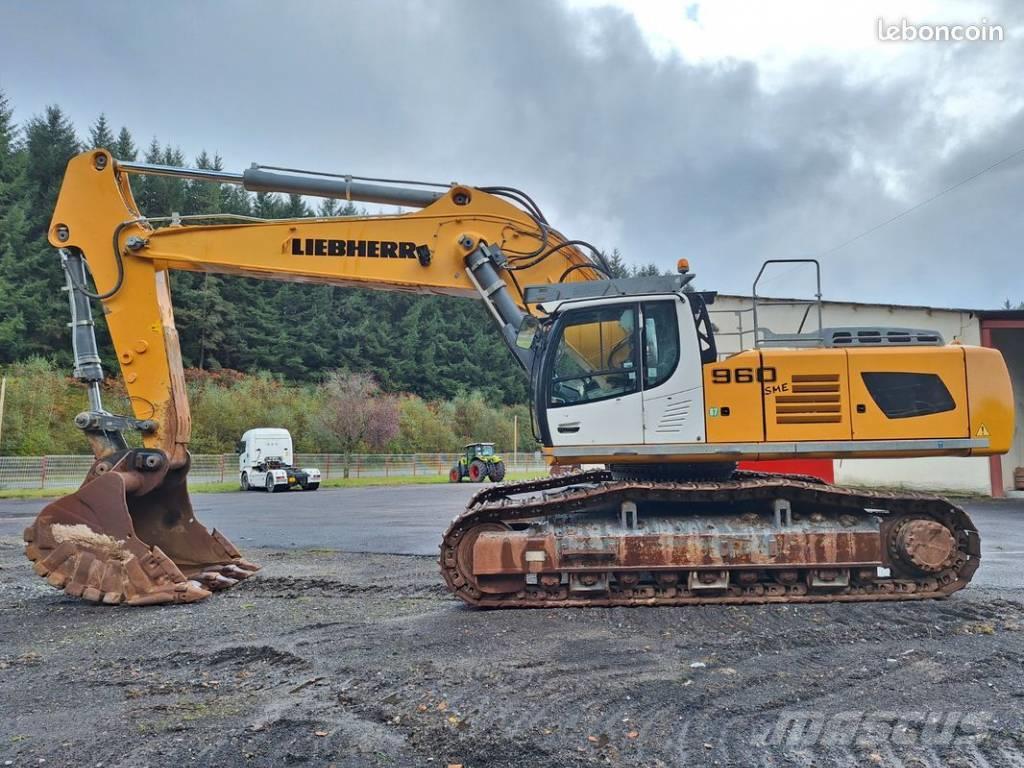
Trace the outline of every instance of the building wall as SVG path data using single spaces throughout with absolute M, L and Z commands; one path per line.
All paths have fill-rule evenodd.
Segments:
M 860 485 L 905 488 L 923 491 L 973 493 L 991 495 L 991 487 L 989 461 L 984 457 L 927 457 L 904 459 L 854 459 L 836 460 L 834 464 L 836 483 L 846 485 Z
M 842 302 L 823 302 L 822 323 L 823 327 L 838 326 L 882 326 L 915 328 L 939 331 L 947 342 L 955 339 L 967 344 L 977 345 L 981 343 L 979 319 L 971 312 L 964 310 L 865 304 Z M 712 321 L 718 329 L 716 336 L 720 352 L 734 353 L 753 345 L 753 325 L 752 300 L 748 297 L 721 295 L 710 308 Z M 776 333 L 797 333 L 806 306 L 765 306 L 758 304 L 758 323 Z M 816 311 L 812 308 L 807 316 L 804 332 L 813 332 L 818 330 Z M 743 345 L 736 333 L 743 330 Z
M 1009 369 L 1015 398 L 1016 426 L 1014 442 L 1009 453 L 1002 457 L 1002 474 L 1004 490 L 1012 490 L 1014 486 L 1013 473 L 1016 468 L 1024 466 L 1024 329 L 992 329 L 992 345 L 1002 353 Z
M 991 493 L 989 461 L 985 458 L 932 457 L 907 459 L 847 459 L 834 462 L 836 483 L 987 494 Z M 937 330 L 947 342 L 958 340 L 966 344 L 981 345 L 980 322 L 974 313 L 965 310 L 836 302 L 824 302 L 822 308 L 822 326 L 884 326 Z M 717 328 L 716 337 L 720 353 L 731 354 L 753 345 L 753 325 L 752 300 L 748 297 L 722 295 L 710 308 L 712 321 Z M 796 334 L 805 315 L 805 306 L 764 306 L 758 305 L 758 323 L 776 333 Z M 806 317 L 804 333 L 818 330 L 816 310 L 812 307 Z M 1024 393 L 1023 381 L 1016 392 Z M 1011 468 L 1007 482 L 1013 482 Z M 1018 439 L 1024 441 L 1018 428 Z M 1024 360 L 1019 369 L 1024 370 Z

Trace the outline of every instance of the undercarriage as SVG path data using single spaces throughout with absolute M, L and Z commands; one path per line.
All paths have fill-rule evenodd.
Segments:
M 909 600 L 945 597 L 967 585 L 980 562 L 980 538 L 966 513 L 943 498 L 920 493 L 858 490 L 829 485 L 815 478 L 739 471 L 723 480 L 658 480 L 618 479 L 620 473 L 598 470 L 488 488 L 477 493 L 444 535 L 440 557 L 441 573 L 452 592 L 470 605 L 483 608 L 721 604 Z

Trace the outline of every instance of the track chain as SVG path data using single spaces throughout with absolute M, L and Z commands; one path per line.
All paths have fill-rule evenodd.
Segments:
M 924 493 L 863 490 L 831 485 L 815 477 L 738 471 L 727 481 L 690 480 L 681 482 L 614 480 L 608 470 L 593 470 L 560 476 L 496 485 L 477 491 L 465 511 L 452 521 L 442 540 L 439 562 L 444 580 L 452 593 L 472 606 L 490 608 L 789 603 L 912 600 L 944 597 L 967 586 L 980 562 L 980 542 L 977 530 L 965 512 L 942 497 Z M 528 586 L 523 591 L 501 595 L 483 594 L 473 586 L 470 574 L 460 574 L 457 547 L 464 534 L 477 525 L 509 522 L 568 513 L 578 514 L 626 500 L 723 504 L 762 500 L 768 502 L 781 497 L 795 503 L 865 514 L 865 510 L 897 522 L 900 516 L 929 516 L 947 525 L 954 532 L 958 553 L 952 566 L 939 573 L 917 578 L 881 578 L 869 583 L 814 592 L 802 584 L 789 585 L 778 595 L 779 585 L 731 586 L 724 594 L 698 595 L 678 587 L 642 586 L 634 589 L 612 585 L 608 594 L 597 597 L 570 597 L 565 587 Z

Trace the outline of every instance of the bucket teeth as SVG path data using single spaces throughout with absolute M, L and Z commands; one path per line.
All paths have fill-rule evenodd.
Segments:
M 108 605 L 124 604 L 137 606 L 170 603 L 192 603 L 209 597 L 213 591 L 225 589 L 252 575 L 260 566 L 243 559 L 229 540 L 217 531 L 209 531 L 195 520 L 185 485 L 187 466 L 167 473 L 162 479 L 147 476 L 146 491 L 136 496 L 127 493 L 126 473 L 133 472 L 130 453 L 109 472 L 92 476 L 79 490 L 48 505 L 24 532 L 25 552 L 37 574 L 70 596 Z

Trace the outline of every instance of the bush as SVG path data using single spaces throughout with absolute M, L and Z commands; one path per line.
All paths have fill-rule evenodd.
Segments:
M 380 401 L 368 413 L 390 413 L 397 407 L 397 435 L 389 426 L 383 446 L 372 434 L 356 440 L 343 441 L 326 416 L 327 412 L 339 413 L 338 383 L 353 375 L 337 371 L 320 384 L 292 384 L 266 373 L 246 374 L 226 369 L 214 372 L 187 370 L 186 377 L 193 422 L 190 450 L 196 453 L 230 453 L 245 430 L 262 426 L 282 426 L 292 433 L 297 451 L 311 453 L 339 451 L 346 447 L 353 452 L 383 450 L 399 453 L 458 451 L 466 442 L 493 441 L 501 452 L 513 449 L 513 416 L 519 415 L 519 449 L 528 452 L 538 447 L 532 437 L 528 408 L 523 405 L 507 406 L 480 392 L 464 393 L 449 401 L 426 401 L 414 395 L 396 396 L 374 389 L 354 398 L 357 406 L 360 397 Z M 0 438 L 0 453 L 11 455 L 86 454 L 89 450 L 87 440 L 73 424 L 73 417 L 87 406 L 85 387 L 63 373 L 50 359 L 34 358 L 0 370 L 7 378 L 6 406 Z M 108 379 L 103 386 L 104 406 L 114 413 L 128 413 L 128 401 L 120 379 Z M 138 444 L 138 436 L 126 435 L 131 444 Z

